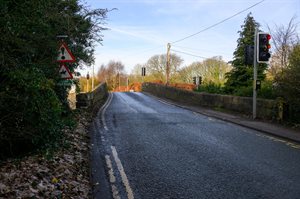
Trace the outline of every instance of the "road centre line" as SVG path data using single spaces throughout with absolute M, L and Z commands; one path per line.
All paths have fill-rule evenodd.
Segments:
M 113 146 L 111 146 L 112 152 L 112 154 L 117 165 L 117 167 L 120 173 L 123 184 L 125 187 L 127 194 L 127 198 L 130 199 L 134 199 L 133 191 L 132 190 L 129 183 L 127 176 L 125 172 L 122 164 L 120 158 L 119 160 L 118 154 L 115 147 Z
M 110 93 L 109 98 L 107 102 L 109 102 L 105 105 L 104 106 L 101 117 L 103 124 L 105 130 L 108 130 L 108 128 L 106 124 L 105 118 L 104 114 L 105 115 L 106 110 L 110 104 L 113 98 L 113 94 L 111 94 Z

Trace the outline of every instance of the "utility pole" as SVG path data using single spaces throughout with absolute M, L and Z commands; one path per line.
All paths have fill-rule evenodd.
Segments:
M 92 65 L 92 92 L 94 89 L 94 65 Z
M 119 72 L 119 84 L 118 89 L 120 93 L 120 70 Z
M 170 68 L 170 51 L 171 45 L 169 42 L 167 45 L 167 55 L 166 62 L 167 60 L 166 67 L 166 85 L 170 84 L 169 83 Z
M 253 81 L 253 119 L 256 119 L 256 113 L 257 103 L 256 105 L 257 99 L 257 92 L 256 88 L 257 74 L 257 39 L 258 29 L 256 26 L 255 30 L 254 43 L 254 56 L 253 63 L 254 67 L 253 74 L 254 72 Z
M 127 76 L 127 91 L 129 91 L 129 78 Z

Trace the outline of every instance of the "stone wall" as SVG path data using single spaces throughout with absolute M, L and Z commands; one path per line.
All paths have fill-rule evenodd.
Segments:
M 214 94 L 194 92 L 180 89 L 163 85 L 151 83 L 144 83 L 142 86 L 142 91 L 150 93 L 156 96 L 169 99 L 180 102 L 186 104 L 196 106 L 200 106 L 214 108 L 219 108 L 237 112 L 249 115 L 253 114 L 252 113 L 252 98 L 248 97 L 241 97 L 237 96 L 225 95 Z M 257 99 L 257 118 L 272 119 L 276 118 L 276 101 L 273 100 Z
M 98 85 L 93 91 L 85 93 L 80 93 L 76 95 L 76 108 L 87 107 L 85 108 L 89 107 L 94 106 L 92 107 L 97 107 L 99 103 L 107 98 L 108 94 L 107 85 L 106 83 L 101 83 L 103 84 Z

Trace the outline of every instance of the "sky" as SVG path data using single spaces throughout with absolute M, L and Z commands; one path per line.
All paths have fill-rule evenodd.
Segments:
M 104 34 L 102 45 L 98 44 L 95 50 L 95 60 L 94 69 L 95 74 L 103 63 L 105 65 L 111 60 L 120 61 L 125 65 L 125 70 L 129 75 L 136 64 L 143 64 L 154 55 L 161 54 L 165 54 L 167 50 L 167 43 L 171 43 L 171 53 L 175 53 L 181 57 L 184 61 L 182 67 L 186 66 L 196 61 L 201 61 L 205 58 L 209 58 L 215 56 L 222 56 L 223 60 L 228 61 L 232 60 L 232 56 L 237 44 L 238 34 L 248 13 L 251 12 L 255 20 L 261 25 L 260 29 L 266 32 L 268 31 L 267 25 L 273 28 L 277 25 L 286 25 L 294 15 L 296 18 L 296 23 L 300 22 L 300 0 L 191 0 L 85 0 L 85 4 L 92 9 L 103 8 L 111 9 L 118 8 L 110 12 L 104 26 L 110 29 L 102 32 L 103 36 Z M 258 2 L 259 4 L 248 10 L 216 26 L 191 37 L 178 42 L 175 42 L 209 27 L 250 7 Z M 83 76 L 87 71 L 92 74 L 92 67 L 86 67 L 81 72 Z M 300 35 L 300 23 L 298 31 Z M 196 56 L 186 55 L 191 54 Z

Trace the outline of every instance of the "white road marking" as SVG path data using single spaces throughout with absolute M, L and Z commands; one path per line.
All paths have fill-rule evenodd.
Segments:
M 158 99 L 157 97 L 157 101 L 158 101 L 169 106 L 177 107 L 175 105 L 169 102 L 165 101 L 161 99 Z
M 113 94 L 111 94 L 110 93 L 109 98 L 106 105 L 104 105 L 104 106 L 101 117 L 103 124 L 105 130 L 108 130 L 108 128 L 106 124 L 105 118 L 104 114 L 105 115 L 106 110 L 110 104 L 113 98 Z
M 212 121 L 216 121 L 214 118 L 208 117 L 208 120 Z
M 300 145 L 295 143 L 289 142 L 289 141 L 274 137 L 266 135 L 258 134 L 255 135 L 262 137 L 267 138 L 275 142 L 279 142 L 283 143 L 288 146 L 296 149 L 300 149 Z
M 114 175 L 114 170 L 113 172 L 112 164 L 110 158 L 110 156 L 109 155 L 105 155 L 106 164 L 108 169 L 110 183 L 115 183 L 116 179 Z
M 101 141 L 104 142 L 105 142 L 105 139 L 103 135 L 101 135 Z
M 117 188 L 114 184 L 116 181 L 116 180 L 112 166 L 112 163 L 109 155 L 105 155 L 106 164 L 108 169 L 109 179 L 111 185 L 113 197 L 115 199 L 120 199 L 119 192 Z
M 112 189 L 113 197 L 115 199 L 121 199 L 119 195 L 119 193 L 117 187 L 114 185 L 112 185 Z
M 129 183 L 127 176 L 125 172 L 122 164 L 120 159 L 119 158 L 115 147 L 113 146 L 111 146 L 113 156 L 115 161 L 117 165 L 117 167 L 120 173 L 123 184 L 125 187 L 127 194 L 127 198 L 130 199 L 134 199 L 133 191 L 132 190 Z
M 104 104 L 99 110 L 97 113 L 97 117 L 101 116 L 100 115 L 101 112 L 102 114 L 102 110 L 104 109 L 104 106 L 105 108 L 109 100 L 110 96 L 110 94 L 107 95 L 109 95 L 108 98 L 108 99 Z

